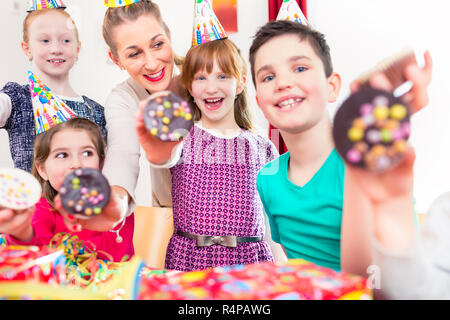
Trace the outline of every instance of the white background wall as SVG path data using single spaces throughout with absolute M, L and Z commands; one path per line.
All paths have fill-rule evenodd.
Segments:
M 433 199 L 445 191 L 450 191 L 450 130 L 447 119 L 450 119 L 450 107 L 447 100 L 447 93 L 450 89 L 450 81 L 447 75 L 450 70 L 450 47 L 447 34 L 450 29 L 450 22 L 447 18 L 450 7 L 450 3 L 440 0 L 377 0 L 308 0 L 308 16 L 312 26 L 325 33 L 332 51 L 335 71 L 340 73 L 343 79 L 343 87 L 340 100 L 330 108 L 331 115 L 348 93 L 348 86 L 351 80 L 383 58 L 397 52 L 410 45 L 421 53 L 425 49 L 430 49 L 434 62 L 433 81 L 429 91 L 430 105 L 414 117 L 411 142 L 416 149 L 415 184 L 416 207 L 419 212 L 425 211 Z M 76 91 L 92 98 L 103 104 L 112 87 L 127 78 L 127 74 L 116 67 L 108 60 L 106 46 L 101 35 L 101 27 L 105 8 L 102 0 L 64 0 L 78 26 L 83 47 L 77 64 L 71 72 L 71 81 Z M 4 26 L 0 56 L 0 87 L 10 80 L 26 84 L 26 72 L 29 64 L 20 48 L 26 0 L 5 0 L 0 11 L 0 20 Z M 176 53 L 183 55 L 190 47 L 194 0 L 156 0 L 172 32 L 173 45 Z M 267 22 L 267 0 L 238 0 L 238 33 L 230 35 L 247 58 L 251 39 L 258 27 Z M 138 185 L 138 201 L 140 205 L 150 205 L 150 190 L 147 164 L 141 159 L 141 175 Z M 12 165 L 6 132 L 0 129 L 0 167 Z M 252 106 L 258 128 L 264 130 L 268 125 L 254 102 Z M 249 94 L 254 101 L 254 90 L 249 77 Z
M 413 117 L 411 143 L 415 147 L 416 153 L 414 193 L 418 212 L 424 212 L 438 195 L 450 190 L 450 103 L 448 97 L 450 90 L 450 61 L 450 44 L 448 38 L 450 23 L 448 16 L 450 9 L 450 2 L 437 0 L 373 0 L 308 0 L 308 16 L 312 25 L 325 34 L 331 48 L 335 71 L 339 72 L 343 78 L 343 88 L 340 99 L 334 107 L 338 106 L 348 94 L 349 83 L 363 71 L 373 66 L 381 59 L 395 53 L 406 47 L 411 47 L 423 55 L 424 49 L 429 49 L 433 59 L 433 79 L 429 89 L 430 102 L 428 106 Z

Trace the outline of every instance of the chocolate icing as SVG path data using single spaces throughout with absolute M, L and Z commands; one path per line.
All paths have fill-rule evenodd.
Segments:
M 89 217 L 99 215 L 103 211 L 104 207 L 108 204 L 110 196 L 110 186 L 106 178 L 97 170 L 89 168 L 81 168 L 75 170 L 66 176 L 59 192 L 61 196 L 62 204 L 67 211 L 75 215 L 80 215 L 85 217 Z
M 186 135 L 193 125 L 193 116 L 192 111 L 188 103 L 174 93 L 167 91 L 152 95 L 144 110 L 144 121 L 147 129 L 155 136 L 164 141 L 177 141 Z
M 410 133 L 410 114 L 409 107 L 399 98 L 394 97 L 392 93 L 374 88 L 364 88 L 353 94 L 345 100 L 335 115 L 333 129 L 333 136 L 337 151 L 348 164 L 378 172 L 386 171 L 400 162 L 407 148 L 407 143 Z

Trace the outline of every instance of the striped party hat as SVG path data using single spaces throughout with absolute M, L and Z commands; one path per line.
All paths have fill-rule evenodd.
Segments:
M 114 8 L 126 6 L 139 2 L 141 0 L 104 0 L 105 7 L 106 6 L 112 8 Z
M 65 4 L 60 0 L 29 0 L 28 3 L 27 8 L 27 12 L 35 11 L 45 9 L 49 9 L 54 8 L 52 9 L 61 8 L 66 8 Z
M 200 45 L 201 44 L 220 39 L 224 39 L 228 37 L 228 36 L 222 26 L 214 12 L 210 3 L 208 0 L 195 0 L 194 15 L 194 21 L 192 41 L 192 46 Z
M 77 116 L 66 104 L 57 97 L 51 93 L 50 89 L 46 86 L 30 71 L 28 71 L 29 81 L 29 85 L 32 101 L 36 131 L 36 135 L 42 133 L 57 125 Z

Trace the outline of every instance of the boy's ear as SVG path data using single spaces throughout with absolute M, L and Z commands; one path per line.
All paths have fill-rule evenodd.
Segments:
M 30 61 L 33 59 L 32 55 L 30 51 L 29 45 L 25 42 L 21 42 L 21 47 L 23 51 Z
M 328 97 L 328 101 L 329 103 L 336 102 L 338 98 L 340 91 L 342 83 L 340 75 L 337 73 L 332 73 L 328 79 L 328 90 L 329 88 Z
M 123 70 L 123 68 L 120 63 L 118 59 L 114 56 L 110 50 L 108 50 L 108 55 L 115 65 L 116 65 L 121 69 Z
M 36 168 L 39 174 L 42 178 L 43 179 L 47 181 L 49 180 L 48 177 L 48 176 L 45 169 L 43 165 L 38 163 L 35 163 Z

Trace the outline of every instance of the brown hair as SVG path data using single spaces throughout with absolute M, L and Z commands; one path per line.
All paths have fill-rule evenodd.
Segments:
M 185 58 L 181 75 L 181 80 L 185 88 L 191 89 L 195 74 L 200 70 L 204 69 L 209 73 L 213 70 L 215 60 L 219 67 L 224 73 L 234 77 L 241 83 L 243 78 L 247 73 L 247 66 L 245 61 L 236 45 L 230 39 L 220 39 L 192 47 L 188 52 Z M 234 105 L 234 114 L 235 120 L 239 127 L 249 130 L 252 129 L 251 115 L 248 107 L 247 90 L 244 84 L 244 89 L 236 98 Z M 194 111 L 194 120 L 197 121 L 201 119 L 201 111 L 195 103 L 193 97 L 187 92 L 188 99 Z
M 44 180 L 39 174 L 36 164 L 44 164 L 50 153 L 50 146 L 53 136 L 57 133 L 67 129 L 77 129 L 86 131 L 91 138 L 100 160 L 100 169 L 102 168 L 106 156 L 105 149 L 106 149 L 104 140 L 100 129 L 97 124 L 87 119 L 77 117 L 69 120 L 63 123 L 59 124 L 45 132 L 38 135 L 35 140 L 34 145 L 34 156 L 32 170 L 33 176 L 37 178 L 43 190 L 44 196 L 52 207 L 53 205 L 53 201 L 58 192 L 51 186 L 49 181 Z
M 105 14 L 102 33 L 105 41 L 114 57 L 118 58 L 117 51 L 117 45 L 116 45 L 113 32 L 114 28 L 128 21 L 134 21 L 144 15 L 152 15 L 162 27 L 167 36 L 170 38 L 170 30 L 165 22 L 164 22 L 158 5 L 150 0 L 142 0 L 138 2 L 127 6 L 112 8 L 108 8 Z M 180 65 L 183 63 L 183 58 L 174 54 L 175 60 L 175 64 Z
M 48 8 L 50 9 L 45 9 L 33 11 L 29 12 L 25 18 L 23 24 L 23 42 L 28 43 L 29 41 L 29 27 L 33 19 L 39 16 L 44 15 L 49 12 L 53 12 L 55 10 L 60 13 L 68 19 L 73 25 L 76 38 L 77 42 L 79 42 L 79 35 L 78 30 L 74 21 L 71 17 L 64 9 L 60 8 L 54 9 L 56 8 Z
M 326 42 L 324 35 L 308 26 L 304 25 L 300 23 L 286 20 L 280 20 L 276 21 L 272 21 L 267 23 L 258 30 L 255 36 L 249 51 L 249 58 L 251 69 L 251 73 L 253 82 L 256 88 L 256 83 L 254 66 L 256 53 L 261 47 L 270 40 L 276 37 L 291 34 L 296 35 L 302 41 L 306 40 L 311 46 L 323 63 L 325 73 L 327 77 L 331 76 L 333 69 L 329 46 Z

